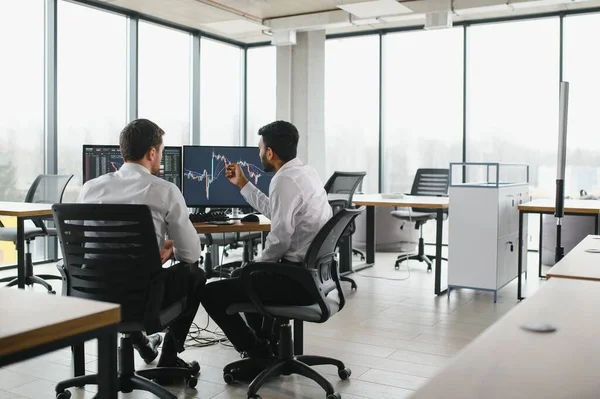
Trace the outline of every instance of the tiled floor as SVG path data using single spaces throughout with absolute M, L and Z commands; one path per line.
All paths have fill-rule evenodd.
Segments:
M 305 353 L 332 356 L 344 361 L 353 371 L 349 381 L 339 381 L 335 367 L 319 366 L 318 370 L 326 375 L 345 399 L 397 399 L 409 396 L 442 367 L 448 364 L 453 356 L 496 320 L 516 305 L 516 281 L 501 290 L 496 305 L 491 293 L 462 290 L 453 291 L 450 297 L 433 295 L 433 273 L 427 273 L 424 264 L 410 262 L 410 276 L 405 265 L 397 272 L 393 266 L 394 254 L 378 254 L 375 267 L 354 275 L 359 287 L 357 291 L 347 291 L 347 305 L 340 313 L 324 324 L 305 324 Z M 66 349 L 0 369 L 0 399 L 53 399 L 55 383 L 72 375 L 70 351 Z M 169 387 L 179 398 L 225 399 L 246 398 L 244 384 L 228 386 L 222 380 L 222 367 L 229 362 L 240 358 L 232 348 L 218 344 L 210 347 L 188 349 L 182 355 L 185 359 L 198 361 L 202 368 L 197 388 Z M 324 392 L 312 381 L 296 376 L 278 377 L 259 391 L 263 399 L 277 399 L 298 398 L 306 399 L 325 398 Z M 542 282 L 537 279 L 536 256 L 531 254 L 529 278 L 525 292 L 531 294 Z M 96 349 L 93 341 L 86 345 L 86 368 L 90 373 L 96 370 Z M 94 396 L 95 388 L 90 386 L 86 390 L 72 389 L 73 399 L 88 399 Z M 120 394 L 120 398 L 144 399 L 155 397 L 142 391 L 128 394 Z M 197 325 L 205 326 L 208 317 L 201 309 L 196 318 Z M 55 272 L 54 264 L 35 267 L 36 272 Z M 146 367 L 136 355 L 137 366 Z M 54 281 L 55 289 L 60 292 L 60 282 Z M 368 278 L 374 276 L 393 279 Z

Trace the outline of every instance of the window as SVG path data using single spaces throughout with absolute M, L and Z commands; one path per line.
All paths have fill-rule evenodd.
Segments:
M 556 177 L 556 163 L 558 136 L 559 53 L 560 29 L 558 17 L 532 20 L 473 26 L 468 30 L 467 95 L 467 161 L 528 163 L 530 167 L 530 193 L 534 196 L 553 197 Z
M 58 1 L 58 69 L 57 73 L 58 85 L 58 172 L 75 175 L 64 195 L 64 202 L 76 200 L 82 181 L 82 144 L 118 144 L 119 133 L 126 123 L 126 17 L 65 1 Z
M 579 196 L 579 190 L 585 189 L 589 194 L 600 194 L 600 142 L 597 138 L 597 133 L 600 126 L 600 115 L 597 110 L 600 102 L 600 77 L 597 73 L 600 69 L 600 50 L 595 44 L 595 38 L 600 37 L 600 14 L 592 14 L 566 17 L 564 21 L 564 59 L 563 79 L 569 82 L 569 99 L 567 145 L 567 165 L 565 177 L 566 193 L 572 196 Z
M 367 171 L 362 186 L 362 193 L 378 193 L 379 177 L 379 107 L 379 36 L 365 36 L 356 38 L 327 40 L 325 50 L 325 134 L 326 156 L 326 173 L 328 177 L 335 171 Z
M 45 170 L 44 157 L 44 0 L 5 0 L 0 2 L 0 72 L 0 201 L 23 201 L 30 186 L 38 174 L 43 174 Z M 16 246 L 11 242 L 0 242 L 0 265 L 16 264 Z M 44 256 L 44 240 L 35 240 L 32 249 L 34 260 Z M 8 217 L 0 217 L 0 221 L 7 227 L 16 227 L 16 218 Z
M 421 31 L 407 32 L 385 35 L 383 41 L 383 153 L 384 192 L 410 192 L 417 168 L 448 168 L 450 162 L 462 162 L 463 117 L 463 28 L 454 28 L 440 31 Z
M 240 141 L 241 111 L 242 99 L 242 50 L 234 46 L 217 42 L 210 39 L 201 38 L 201 54 L 200 118 L 200 142 L 204 145 L 239 145 Z
M 23 201 L 30 186 L 38 174 L 44 173 L 44 58 L 44 0 L 9 0 L 0 2 L 0 53 L 3 60 L 0 64 L 0 201 Z
M 259 137 L 257 133 L 260 128 L 276 119 L 276 47 L 272 46 L 252 48 L 247 50 L 247 125 L 246 138 L 248 146 L 258 145 Z
M 190 34 L 140 21 L 139 26 L 138 65 L 138 117 L 152 120 L 160 126 L 165 132 L 164 145 L 179 145 L 190 144 L 190 95 L 191 81 L 190 77 L 191 65 L 190 51 L 191 47 Z

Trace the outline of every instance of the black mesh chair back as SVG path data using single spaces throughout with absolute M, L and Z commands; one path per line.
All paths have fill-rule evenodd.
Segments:
M 50 204 L 61 203 L 65 189 L 69 182 L 73 177 L 73 175 L 54 175 L 40 174 L 34 181 L 30 187 L 26 195 L 25 202 L 30 203 L 43 203 Z M 51 219 L 51 217 L 46 218 L 33 218 L 32 221 L 37 228 L 43 228 L 43 219 Z
M 449 169 L 422 168 L 417 170 L 411 191 L 411 195 L 418 196 L 448 196 L 449 178 Z M 437 209 L 412 208 L 414 212 L 435 213 Z
M 336 260 L 336 249 L 338 242 L 347 228 L 355 219 L 358 215 L 364 211 L 365 207 L 361 207 L 356 209 L 343 208 L 338 210 L 327 223 L 323 226 L 310 245 L 304 260 L 304 266 L 315 271 L 318 290 L 325 296 L 333 290 L 338 289 L 340 302 L 340 311 L 345 303 L 344 295 L 339 282 L 339 272 Z
M 367 172 L 343 172 L 335 171 L 324 186 L 325 190 L 328 194 L 335 194 L 335 199 L 346 199 L 348 208 L 352 202 L 353 196 Z
M 147 332 L 155 331 L 170 320 L 155 320 L 164 294 L 155 279 L 162 269 L 159 249 L 150 209 L 145 205 L 99 204 L 56 204 L 52 207 L 64 258 L 64 264 L 68 277 L 66 294 L 70 296 L 119 304 L 121 305 L 122 323 L 143 323 Z

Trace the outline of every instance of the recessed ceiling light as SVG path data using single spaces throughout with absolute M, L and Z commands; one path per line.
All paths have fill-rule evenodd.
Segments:
M 377 1 L 372 1 L 343 5 L 339 5 L 338 7 L 359 18 L 363 19 L 410 13 L 414 12 L 412 10 L 394 0 L 375 0 Z

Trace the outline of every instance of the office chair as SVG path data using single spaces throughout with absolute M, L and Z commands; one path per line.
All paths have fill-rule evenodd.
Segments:
M 350 208 L 354 207 L 352 201 L 353 196 L 357 189 L 361 184 L 366 172 L 343 172 L 335 171 L 326 183 L 324 187 L 328 195 L 329 200 L 345 200 L 347 203 L 345 208 Z M 351 288 L 356 290 L 357 286 L 352 278 L 342 275 L 341 280 L 351 283 Z M 351 236 L 355 230 L 355 225 L 352 221 L 352 227 L 348 230 L 344 236 L 344 239 L 351 240 Z M 342 262 L 347 262 L 351 263 L 352 259 L 344 255 L 340 260 Z M 352 249 L 352 254 L 358 254 L 364 261 L 364 255 L 359 251 Z
M 53 204 L 61 202 L 67 185 L 74 175 L 46 175 L 42 174 L 37 176 L 28 191 L 24 202 L 29 203 L 42 203 Z M 42 220 L 49 220 L 52 218 L 37 217 L 31 219 L 34 225 L 33 227 L 25 227 L 25 232 L 24 236 L 26 245 L 25 262 L 25 284 L 31 286 L 35 284 L 43 286 L 51 294 L 55 294 L 53 287 L 44 280 L 53 279 L 61 280 L 61 277 L 56 275 L 34 275 L 32 257 L 30 250 L 30 242 L 37 237 L 56 236 L 56 229 L 47 227 Z M 17 227 L 5 227 L 0 221 L 0 241 L 11 241 L 16 243 L 17 239 Z M 17 275 L 0 279 L 0 282 L 8 282 L 7 287 L 13 286 L 18 284 L 18 280 Z
M 185 380 L 188 387 L 194 388 L 198 379 L 194 376 L 200 371 L 174 367 L 163 367 L 136 371 L 134 367 L 134 350 L 131 333 L 144 331 L 148 334 L 162 331 L 184 311 L 187 303 L 187 275 L 179 276 L 170 269 L 163 269 L 152 217 L 149 207 L 144 205 L 100 204 L 56 204 L 52 207 L 65 262 L 60 269 L 63 280 L 63 295 L 119 304 L 121 308 L 121 321 L 118 328 L 120 333 L 118 382 L 115 388 L 118 392 L 128 393 L 135 389 L 150 392 L 162 399 L 176 399 L 177 397 L 152 380 L 164 378 Z M 72 387 L 98 383 L 98 374 L 74 377 L 56 384 L 56 399 L 68 399 L 70 395 L 66 389 Z M 169 292 L 164 283 L 169 280 L 181 280 L 181 291 Z
M 396 218 L 405 221 L 410 221 L 415 222 L 415 228 L 420 230 L 420 237 L 418 243 L 418 254 L 409 256 L 398 256 L 394 267 L 398 269 L 402 261 L 411 259 L 426 263 L 428 272 L 432 270 L 432 261 L 435 260 L 435 256 L 425 254 L 424 246 L 423 231 L 422 226 L 428 221 L 436 218 L 436 214 L 437 210 L 433 209 L 417 208 L 412 208 L 410 211 L 400 210 L 391 211 L 391 215 Z M 447 196 L 449 183 L 449 169 L 422 169 L 417 170 L 413 183 L 410 195 L 415 196 Z M 446 257 L 442 259 L 447 261 Z
M 225 383 L 232 384 L 239 376 L 247 375 L 258 367 L 266 367 L 250 384 L 247 393 L 248 399 L 261 399 L 257 393 L 260 388 L 269 378 L 284 374 L 298 374 L 314 380 L 326 391 L 326 399 L 341 399 L 340 394 L 336 392 L 329 381 L 309 366 L 332 365 L 337 366 L 339 377 L 344 380 L 350 377 L 351 371 L 340 360 L 319 356 L 295 355 L 290 320 L 323 323 L 344 308 L 345 302 L 344 294 L 341 285 L 335 250 L 339 240 L 345 230 L 365 208 L 355 209 L 342 209 L 329 220 L 318 233 L 309 248 L 302 266 L 290 265 L 279 263 L 260 262 L 249 264 L 242 268 L 240 278 L 252 302 L 232 304 L 227 310 L 228 314 L 243 313 L 260 313 L 268 323 L 277 323 L 280 327 L 279 353 L 277 358 L 265 359 L 248 358 L 228 364 L 223 370 Z M 277 274 L 292 279 L 304 287 L 311 305 L 297 306 L 271 304 L 263 304 L 258 293 L 265 288 L 253 277 L 262 273 Z M 337 291 L 337 300 L 333 291 Z

